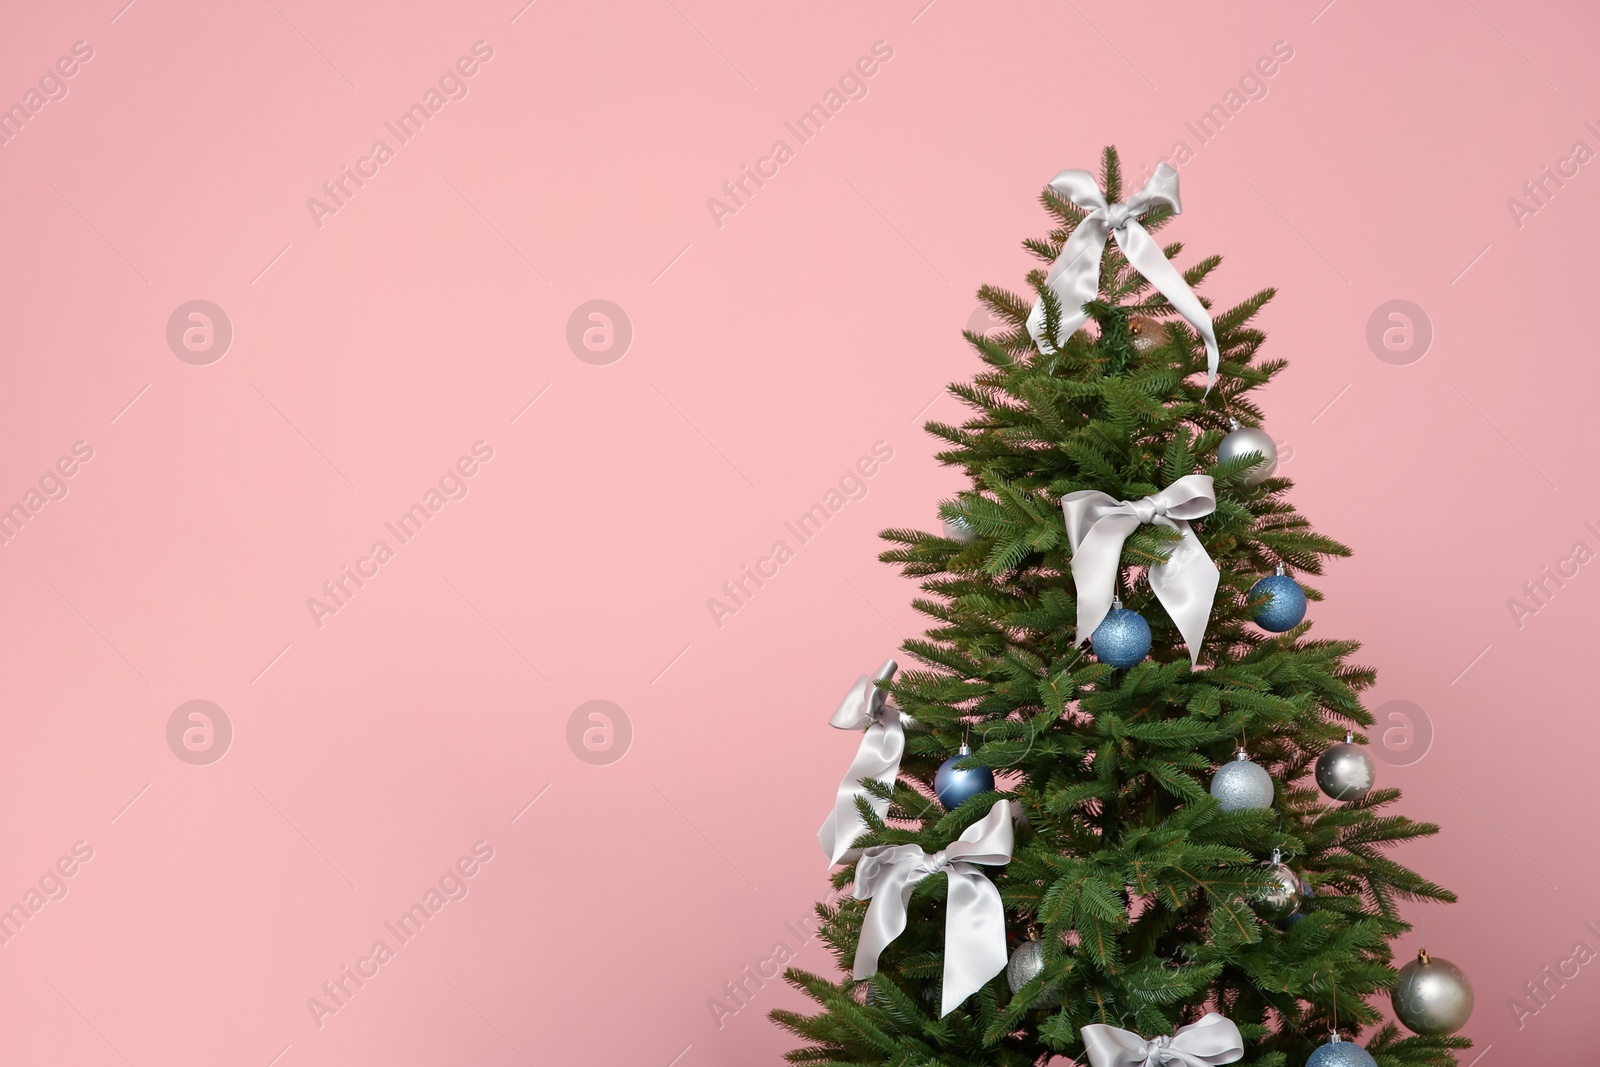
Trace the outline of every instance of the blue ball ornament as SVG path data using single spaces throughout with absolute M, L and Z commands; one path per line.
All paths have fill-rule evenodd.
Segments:
M 1267 597 L 1266 603 L 1259 608 L 1254 618 L 1256 624 L 1269 632 L 1280 633 L 1290 630 L 1303 620 L 1308 605 L 1304 592 L 1295 580 L 1283 572 L 1280 566 L 1278 573 L 1262 579 L 1253 585 L 1248 595 L 1251 601 Z
M 1118 602 L 1107 614 L 1091 636 L 1091 643 L 1096 656 L 1103 663 L 1119 669 L 1131 668 L 1145 659 L 1152 647 L 1152 636 L 1148 623 L 1136 612 L 1122 608 Z
M 934 781 L 936 796 L 943 807 L 951 812 L 967 799 L 994 790 L 995 782 L 992 770 L 984 766 L 960 769 L 953 766 L 971 754 L 971 747 L 963 742 L 955 756 L 944 762 L 937 770 Z
M 1375 1059 L 1362 1047 L 1352 1042 L 1346 1042 L 1335 1035 L 1330 1038 L 1328 1043 L 1318 1047 L 1306 1061 L 1306 1067 L 1377 1067 Z

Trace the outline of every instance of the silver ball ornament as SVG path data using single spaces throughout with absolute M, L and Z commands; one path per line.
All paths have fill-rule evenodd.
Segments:
M 1225 812 L 1250 809 L 1268 809 L 1272 807 L 1274 787 L 1270 774 L 1263 768 L 1249 760 L 1243 748 L 1237 751 L 1235 761 L 1222 765 L 1214 775 L 1210 787 L 1210 794 Z
M 1375 761 L 1365 747 L 1353 743 L 1353 735 L 1348 733 L 1345 742 L 1332 746 L 1317 759 L 1315 766 L 1316 781 L 1323 793 L 1332 799 L 1342 801 L 1354 800 L 1365 794 L 1375 784 L 1376 770 Z
M 1016 993 L 1044 971 L 1044 955 L 1042 942 L 1035 937 L 1031 937 L 1017 946 L 1010 956 L 1006 970 L 1007 983 L 1012 993 Z M 1060 1002 L 1058 986 L 1051 986 L 1044 991 L 1031 1007 L 1048 1007 Z
M 1275 881 L 1274 885 L 1260 894 L 1254 902 L 1258 913 L 1269 922 L 1279 922 L 1288 918 L 1297 911 L 1302 901 L 1301 882 L 1297 875 L 1286 865 L 1281 862 L 1280 855 L 1276 849 L 1268 869 Z
M 970 543 L 977 538 L 977 533 L 965 519 L 960 517 L 942 519 L 945 538 L 965 544 Z
M 1218 447 L 1218 461 L 1223 462 L 1256 453 L 1261 455 L 1261 460 L 1237 476 L 1235 480 L 1243 486 L 1253 486 L 1271 476 L 1276 469 L 1278 460 L 1277 446 L 1269 434 L 1257 427 L 1242 427 L 1235 419 L 1231 432 L 1224 437 Z
M 1377 1067 L 1375 1060 L 1363 1047 L 1352 1042 L 1345 1042 L 1335 1033 L 1328 1043 L 1318 1047 L 1306 1061 L 1306 1067 Z
M 1392 1003 L 1397 1019 L 1410 1030 L 1423 1036 L 1440 1036 L 1455 1033 L 1468 1021 L 1474 1006 L 1474 994 L 1468 977 L 1459 967 L 1446 960 L 1430 956 L 1424 948 L 1417 958 L 1400 969 L 1397 982 L 1391 993 Z

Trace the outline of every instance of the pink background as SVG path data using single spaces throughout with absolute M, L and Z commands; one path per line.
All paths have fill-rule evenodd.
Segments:
M 1591 662 L 1600 580 L 1587 565 L 1519 628 L 1507 601 L 1600 525 L 1594 442 L 1593 238 L 1600 219 L 1600 166 L 1587 165 L 1520 227 L 1506 202 L 1600 125 L 1599 14 L 1584 4 L 1156 3 L 719 4 L 701 0 L 415 3 L 101 1 L 11 6 L 0 34 L 0 103 L 18 100 L 79 40 L 94 54 L 0 151 L 5 388 L 0 395 L 0 508 L 19 502 L 78 440 L 94 454 L 0 551 L 4 748 L 0 760 L 0 904 L 20 900 L 80 840 L 94 853 L 0 950 L 5 1063 L 320 1065 L 623 1063 L 657 1067 L 773 1063 L 790 1044 L 763 1016 L 801 998 L 771 982 L 719 1025 L 707 1003 L 784 941 L 813 969 L 829 959 L 786 927 L 828 891 L 815 835 L 855 743 L 825 723 L 843 689 L 917 629 L 912 585 L 875 561 L 882 526 L 924 525 L 958 479 L 937 467 L 920 420 L 962 416 L 940 387 L 975 370 L 960 338 L 984 281 L 1020 290 L 1043 183 L 1115 142 L 1136 170 L 1186 141 L 1184 216 L 1167 233 L 1227 260 L 1205 291 L 1224 306 L 1270 284 L 1269 351 L 1294 362 L 1264 400 L 1302 511 L 1358 551 L 1326 579 L 1315 633 L 1359 637 L 1381 680 L 1370 702 L 1414 701 L 1434 733 L 1424 758 L 1381 774 L 1445 834 L 1402 855 L 1463 899 L 1411 912 L 1430 948 L 1472 973 L 1480 1063 L 1574 1062 L 1597 1039 L 1600 972 L 1587 966 L 1518 1021 L 1508 1001 L 1598 936 L 1600 861 L 1582 833 L 1594 806 Z M 894 458 L 734 616 L 712 622 L 711 598 L 879 440 Z M 320 1029 L 306 1005 L 479 840 L 494 859 Z M 320 628 L 306 605 L 479 440 L 494 451 L 455 499 Z M 319 228 L 306 205 L 479 40 L 494 50 L 454 99 Z M 199 698 L 222 707 L 234 732 L 224 758 L 205 766 L 177 759 L 165 733 L 174 708 Z M 1419 304 L 1435 331 L 1424 359 L 1392 366 L 1368 348 L 1368 316 L 1394 298 Z M 192 366 L 167 347 L 168 316 L 194 298 L 221 305 L 235 334 L 221 360 Z M 614 701 L 633 728 L 624 760 L 593 766 L 568 749 L 568 718 L 589 699 Z M 581 362 L 565 341 L 569 315 L 593 298 L 622 307 L 634 337 L 620 362 Z M 894 55 L 808 145 L 784 130 L 880 40 Z M 1294 54 L 1209 144 L 1185 130 L 1281 40 Z M 782 137 L 795 157 L 719 228 L 705 202 Z

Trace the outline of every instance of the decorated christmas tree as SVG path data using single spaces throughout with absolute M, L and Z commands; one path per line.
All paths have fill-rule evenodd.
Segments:
M 985 286 L 978 296 L 1008 328 L 965 336 L 985 367 L 949 390 L 973 412 L 962 425 L 926 424 L 971 486 L 940 506 L 942 533 L 891 528 L 882 558 L 920 582 L 927 633 L 903 644 L 904 671 L 892 661 L 849 691 L 832 724 L 866 731 L 821 836 L 837 889 L 853 885 L 852 900 L 818 910 L 844 979 L 790 970 L 786 978 L 821 1005 L 820 1013 L 773 1012 L 775 1020 L 807 1042 L 787 1057 L 796 1064 L 1043 1064 L 1055 1056 L 1103 1067 L 1169 1063 L 1340 1067 L 1454 1064 L 1472 995 L 1465 974 L 1439 958 L 1396 961 L 1391 943 L 1409 930 L 1404 904 L 1455 898 L 1391 857 L 1393 847 L 1439 829 L 1389 812 L 1400 791 L 1378 786 L 1361 731 L 1373 721 L 1360 702 L 1375 673 L 1350 661 L 1358 642 L 1315 636 L 1305 608 L 1322 596 L 1301 581 L 1350 551 L 1297 514 L 1252 393 L 1284 369 L 1251 321 L 1274 293 L 1269 288 L 1215 317 L 1194 291 L 1220 264 L 1214 255 L 1178 272 L 1182 247 L 1150 236 L 1178 213 L 1177 175 L 1164 166 L 1124 203 L 1118 155 L 1107 148 L 1100 176 L 1065 170 L 1041 198 L 1057 228 L 1024 246 L 1049 267 L 1030 273 L 1028 297 Z M 1414 1034 L 1384 1021 L 1386 1002 Z

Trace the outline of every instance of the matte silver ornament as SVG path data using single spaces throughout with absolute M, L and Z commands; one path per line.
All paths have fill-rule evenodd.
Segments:
M 1286 919 L 1297 911 L 1302 901 L 1301 882 L 1297 875 L 1286 865 L 1282 863 L 1279 850 L 1274 850 L 1269 870 L 1277 883 L 1255 899 L 1256 910 L 1269 922 L 1276 922 Z
M 1398 980 L 1391 994 L 1394 1011 L 1399 1021 L 1415 1033 L 1426 1036 L 1451 1035 L 1465 1025 L 1473 1011 L 1474 995 L 1468 976 L 1458 967 L 1447 960 L 1430 956 L 1424 948 L 1417 958 L 1400 969 Z
M 1315 766 L 1315 775 L 1319 788 L 1330 798 L 1342 801 L 1354 800 L 1365 794 L 1375 784 L 1376 768 L 1374 760 L 1364 746 L 1353 744 L 1353 734 L 1347 733 L 1345 742 L 1333 746 L 1319 756 Z
M 1222 462 L 1256 453 L 1262 456 L 1261 461 L 1248 468 L 1234 479 L 1241 485 L 1253 486 L 1271 476 L 1277 468 L 1278 454 L 1276 445 L 1269 434 L 1257 427 L 1243 427 L 1235 420 L 1231 420 L 1232 430 L 1222 440 L 1218 447 L 1218 461 Z
M 1237 750 L 1235 761 L 1222 765 L 1214 775 L 1210 787 L 1210 795 L 1217 800 L 1223 811 L 1272 808 L 1274 793 L 1273 781 L 1266 770 L 1249 760 L 1245 749 Z

